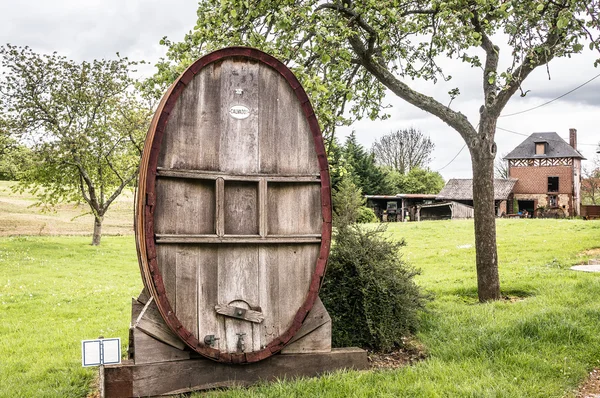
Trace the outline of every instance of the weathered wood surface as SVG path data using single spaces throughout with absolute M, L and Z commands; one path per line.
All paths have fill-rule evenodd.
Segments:
M 156 363 L 188 359 L 190 358 L 190 351 L 179 349 L 166 344 L 150 336 L 140 329 L 134 327 L 133 332 L 134 345 L 135 349 L 133 360 L 137 364 Z
M 215 311 L 219 314 L 227 316 L 245 320 L 249 322 L 257 323 L 261 323 L 264 319 L 264 315 L 260 311 L 227 305 L 221 304 L 215 305 Z
M 266 243 L 319 243 L 321 239 L 320 235 L 313 234 L 295 235 L 272 235 L 268 236 L 236 235 L 223 236 L 201 235 L 188 235 L 158 234 L 156 237 L 156 243 L 201 243 L 205 244 L 228 243 L 253 243 L 257 244 Z
M 239 366 L 202 359 L 197 359 L 140 365 L 128 364 L 106 367 L 104 370 L 106 398 L 115 398 L 177 394 L 200 390 L 237 386 L 249 386 L 260 382 L 301 377 L 311 377 L 340 369 L 349 369 L 360 370 L 369 368 L 366 351 L 356 348 L 344 348 L 325 353 L 303 354 L 281 354 L 272 356 L 260 362 Z
M 320 298 L 318 298 L 299 331 L 295 335 L 283 349 L 281 354 L 303 353 L 330 352 L 332 348 L 331 346 L 332 332 L 332 321 Z
M 208 56 L 191 66 L 174 85 L 160 104 L 147 139 L 140 171 L 140 192 L 138 196 L 136 232 L 144 281 L 168 327 L 194 351 L 221 362 L 252 362 L 263 359 L 280 350 L 301 327 L 316 298 L 325 269 L 330 242 L 331 224 L 330 185 L 326 157 L 317 122 L 307 97 L 289 70 L 272 58 L 255 50 L 239 49 Z M 251 322 L 214 311 L 217 305 L 242 308 L 251 314 L 254 308 L 261 308 L 262 322 Z M 219 338 L 211 348 L 203 343 L 208 334 Z
M 150 299 L 140 313 L 133 327 L 142 330 L 147 334 L 154 337 L 159 340 L 179 349 L 183 349 L 185 346 L 184 342 L 180 339 L 168 328 L 159 312 L 153 299 Z

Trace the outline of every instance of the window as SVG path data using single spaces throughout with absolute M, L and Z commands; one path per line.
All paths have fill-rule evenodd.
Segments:
M 548 198 L 548 206 L 552 208 L 557 207 L 558 207 L 558 203 L 557 196 L 555 195 L 549 195 Z
M 536 143 L 535 152 L 536 155 L 544 155 L 546 152 L 545 143 Z
M 559 188 L 559 177 L 548 177 L 548 192 L 558 192 Z

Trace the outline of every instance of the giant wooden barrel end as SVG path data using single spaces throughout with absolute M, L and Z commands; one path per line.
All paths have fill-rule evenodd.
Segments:
M 264 359 L 281 350 L 300 328 L 317 297 L 326 266 L 331 238 L 331 193 L 327 159 L 318 123 L 306 93 L 290 70 L 278 60 L 256 49 L 233 47 L 208 54 L 191 65 L 170 88 L 159 105 L 148 133 L 141 161 L 136 212 L 136 240 L 143 282 L 154 299 L 165 322 L 191 349 L 204 356 L 224 363 L 249 363 Z

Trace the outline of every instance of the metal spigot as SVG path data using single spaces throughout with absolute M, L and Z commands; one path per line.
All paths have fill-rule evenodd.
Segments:
M 238 352 L 245 352 L 245 348 L 244 336 L 247 334 L 245 333 L 237 333 L 238 338 L 237 347 Z

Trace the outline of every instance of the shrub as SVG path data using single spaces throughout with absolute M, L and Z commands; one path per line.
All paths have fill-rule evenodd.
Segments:
M 365 206 L 361 206 L 358 210 L 358 215 L 356 221 L 358 223 L 375 223 L 379 222 L 379 220 L 376 215 L 373 209 L 369 208 Z
M 365 200 L 359 187 L 357 187 L 349 176 L 344 176 L 338 185 L 337 189 L 332 192 L 333 218 L 333 222 L 335 226 L 346 226 L 355 223 L 359 215 L 360 208 L 364 206 Z
M 329 260 L 327 273 L 320 296 L 333 321 L 333 345 L 337 347 L 344 346 L 357 346 L 385 351 L 402 345 L 402 338 L 417 331 L 419 324 L 418 312 L 423 309 L 427 297 L 415 283 L 413 279 L 418 272 L 403 262 L 398 250 L 405 245 L 404 241 L 394 242 L 383 238 L 384 226 L 379 226 L 375 229 L 348 226 L 338 228 L 334 236 L 335 242 Z

